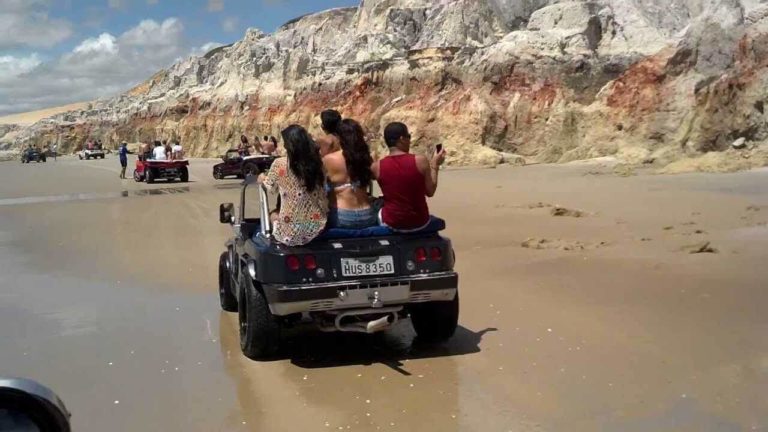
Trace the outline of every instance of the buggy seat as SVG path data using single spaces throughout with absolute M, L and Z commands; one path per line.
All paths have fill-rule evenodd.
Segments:
M 397 232 L 388 227 L 382 226 L 375 226 L 362 229 L 354 229 L 332 228 L 325 230 L 318 238 L 318 240 L 335 240 L 361 238 L 382 237 L 407 234 L 430 234 L 442 231 L 446 228 L 446 224 L 444 220 L 435 216 L 431 216 L 428 225 L 421 230 L 407 233 Z

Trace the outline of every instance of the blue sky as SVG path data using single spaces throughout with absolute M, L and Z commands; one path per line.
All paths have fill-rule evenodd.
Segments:
M 218 44 L 228 44 L 241 39 L 247 28 L 254 27 L 270 33 L 287 21 L 298 16 L 331 8 L 357 6 L 361 0 L 69 0 L 0 0 L 0 115 L 101 98 L 117 94 L 148 78 L 152 73 L 173 63 L 176 59 L 199 53 Z

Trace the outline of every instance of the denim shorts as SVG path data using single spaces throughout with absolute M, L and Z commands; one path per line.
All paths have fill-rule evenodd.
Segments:
M 373 208 L 359 209 L 355 210 L 332 208 L 330 208 L 328 215 L 328 227 L 331 228 L 356 229 L 361 229 L 378 225 L 378 218 L 376 213 Z

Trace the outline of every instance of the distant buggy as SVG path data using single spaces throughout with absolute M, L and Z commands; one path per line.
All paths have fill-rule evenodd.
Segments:
M 175 160 L 171 161 L 165 160 L 153 160 L 142 157 L 136 161 L 136 167 L 133 174 L 135 182 L 144 182 L 151 184 L 160 179 L 164 179 L 168 181 L 173 181 L 177 179 L 184 183 L 189 181 L 189 160 Z
M 97 159 L 104 159 L 106 154 L 103 149 L 89 149 L 85 148 L 78 152 L 78 158 L 81 160 L 86 159 L 84 160 Z
M 47 158 L 45 153 L 38 150 L 34 148 L 27 148 L 22 151 L 21 158 L 21 163 L 40 162 L 46 162 Z
M 213 178 L 219 180 L 230 176 L 234 176 L 238 178 L 245 178 L 248 174 L 257 175 L 267 171 L 276 158 L 275 156 L 261 155 L 247 156 L 243 157 L 237 149 L 230 149 L 222 158 L 222 162 L 215 165 L 212 170 Z

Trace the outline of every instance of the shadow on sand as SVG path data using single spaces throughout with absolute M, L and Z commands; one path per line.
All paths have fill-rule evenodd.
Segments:
M 473 354 L 481 352 L 480 345 L 484 334 L 498 330 L 494 328 L 489 328 L 476 332 L 462 326 L 458 327 L 454 336 L 442 344 L 421 344 L 408 320 L 401 322 L 392 329 L 385 332 L 370 335 L 358 333 L 325 333 L 303 327 L 288 330 L 285 335 L 283 347 L 277 356 L 264 361 L 280 361 L 289 360 L 295 366 L 307 369 L 330 368 L 357 365 L 383 364 L 404 375 L 411 375 L 404 367 L 404 360 L 424 359 Z M 225 339 L 238 339 L 236 328 L 221 328 L 223 332 L 231 331 L 235 333 Z M 239 343 L 234 348 L 239 352 Z
M 351 333 L 309 333 L 289 339 L 284 350 L 283 358 L 289 358 L 293 365 L 306 369 L 327 368 L 354 365 L 370 365 L 376 363 L 383 364 L 404 375 L 411 375 L 404 367 L 403 360 L 424 359 L 473 354 L 481 352 L 480 343 L 485 333 L 498 330 L 494 328 L 488 328 L 476 333 L 460 325 L 451 339 L 441 344 L 422 344 L 415 336 L 410 323 L 402 323 L 398 328 L 382 333 L 371 335 Z

